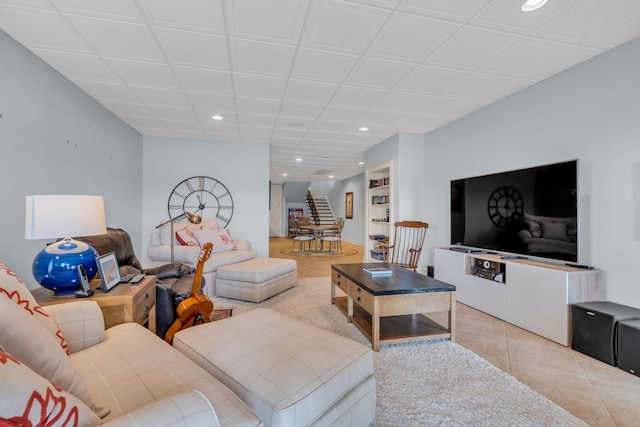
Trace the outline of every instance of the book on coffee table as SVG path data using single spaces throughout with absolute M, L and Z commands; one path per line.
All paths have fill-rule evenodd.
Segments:
M 384 267 L 365 267 L 364 269 L 363 267 L 363 272 L 373 276 L 388 276 L 392 275 L 392 270 L 388 268 Z

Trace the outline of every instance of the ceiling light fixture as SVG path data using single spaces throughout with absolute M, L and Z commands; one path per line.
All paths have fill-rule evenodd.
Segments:
M 282 176 L 286 176 L 284 177 L 288 176 L 288 173 L 282 173 Z
M 359 167 L 360 166 L 363 166 L 365 164 L 363 163 L 365 162 L 362 161 L 358 162 Z
M 360 127 L 359 130 L 361 132 L 365 132 L 369 130 L 368 127 Z
M 521 10 L 524 12 L 531 12 L 536 10 L 544 6 L 547 2 L 547 0 L 528 0 L 522 5 Z
M 334 175 L 329 175 L 329 178 L 333 179 L 334 177 Z
M 219 121 L 219 120 L 223 120 L 223 117 L 219 115 L 213 115 L 211 118 L 214 120 Z
M 295 161 L 297 162 L 301 162 L 302 160 L 302 158 L 296 158 Z

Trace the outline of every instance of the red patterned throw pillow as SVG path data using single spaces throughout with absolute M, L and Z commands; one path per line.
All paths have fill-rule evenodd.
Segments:
M 176 234 L 176 239 L 181 245 L 186 246 L 195 246 L 195 247 L 199 246 L 198 242 L 195 235 L 189 227 L 186 227 L 174 233 Z
M 5 297 L 11 300 L 26 311 L 30 315 L 40 323 L 46 330 L 50 332 L 65 352 L 69 354 L 65 339 L 57 325 L 43 309 L 39 306 L 31 293 L 22 281 L 9 267 L 0 262 L 0 298 Z
M 102 422 L 91 409 L 80 400 L 71 394 L 66 392 L 37 374 L 32 370 L 8 353 L 0 352 L 0 426 L 5 419 L 10 425 L 27 426 L 59 426 L 64 427 L 87 426 L 97 426 Z

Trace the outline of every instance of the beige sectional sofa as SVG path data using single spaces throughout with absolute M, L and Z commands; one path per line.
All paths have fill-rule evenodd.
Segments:
M 266 309 L 258 309 L 222 320 L 186 329 L 175 335 L 174 348 L 138 323 L 124 323 L 105 330 L 102 311 L 95 302 L 72 299 L 68 302 L 41 308 L 21 280 L 5 265 L 0 262 L 0 419 L 10 419 L 21 425 L 136 426 L 280 426 L 326 425 L 364 427 L 372 423 L 375 412 L 375 384 L 371 349 L 358 343 Z

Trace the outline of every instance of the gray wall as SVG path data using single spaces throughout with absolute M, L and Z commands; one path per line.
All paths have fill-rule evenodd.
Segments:
M 227 227 L 234 239 L 249 240 L 260 257 L 268 257 L 269 219 L 269 146 L 265 144 L 239 143 L 235 142 L 190 140 L 173 138 L 144 137 L 143 193 L 142 222 L 144 232 L 143 241 L 144 250 L 137 253 L 143 263 L 148 263 L 147 250 L 151 234 L 157 225 L 168 220 L 167 204 L 171 192 L 178 183 L 187 178 L 199 175 L 209 176 L 223 183 L 228 189 L 233 199 L 234 207 L 233 217 Z
M 31 272 L 31 264 L 37 253 L 45 247 L 46 241 L 28 241 L 24 239 L 25 196 L 36 194 L 92 194 L 104 196 L 107 225 L 126 229 L 131 234 L 137 249 L 141 248 L 142 224 L 141 218 L 142 198 L 142 137 L 136 132 L 0 30 L 0 146 L 2 150 L 2 166 L 0 170 L 2 208 L 0 212 L 0 233 L 2 240 L 0 247 L 0 261 L 9 265 L 31 289 L 37 286 Z
M 604 271 L 610 300 L 640 308 L 640 288 L 638 260 L 640 256 L 640 172 L 640 38 L 623 45 L 426 135 L 424 163 L 426 170 L 424 211 L 431 226 L 424 260 L 425 265 L 433 261 L 433 248 L 449 244 L 449 180 L 579 158 L 579 262 L 596 266 Z

